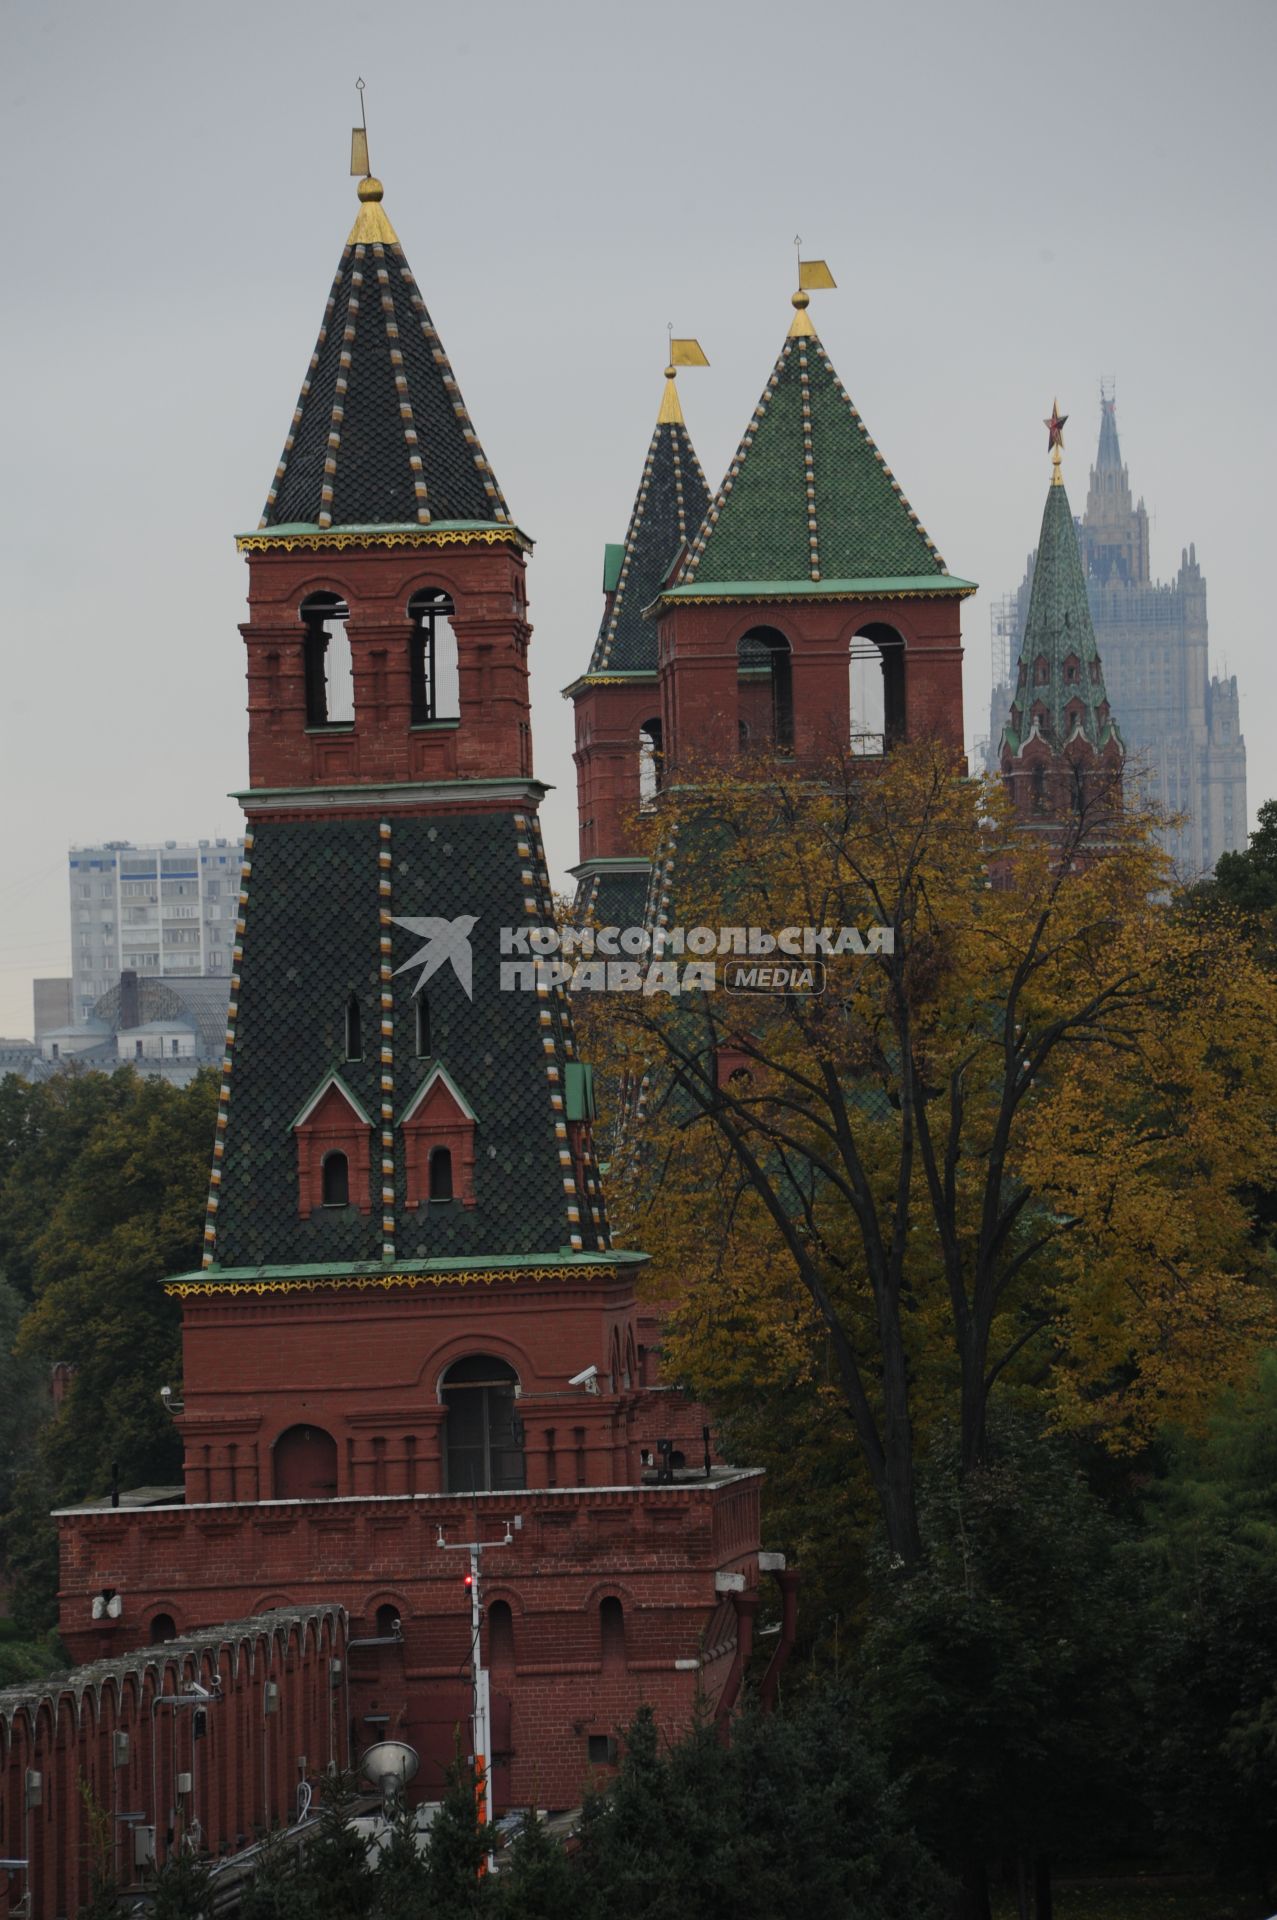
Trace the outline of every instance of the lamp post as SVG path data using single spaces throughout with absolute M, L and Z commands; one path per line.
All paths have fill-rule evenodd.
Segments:
M 469 1591 L 471 1619 L 471 1657 L 473 1692 L 472 1724 L 473 1762 L 481 1797 L 479 1804 L 480 1824 L 491 1827 L 493 1820 L 493 1792 L 491 1768 L 490 1733 L 491 1713 L 489 1675 L 482 1662 L 481 1634 L 482 1624 L 481 1558 L 483 1551 L 513 1545 L 514 1529 L 522 1528 L 522 1516 L 506 1522 L 505 1537 L 491 1541 L 447 1542 L 440 1524 L 437 1540 L 439 1550 L 468 1552 L 471 1563 L 464 1582 Z M 492 1866 L 494 1857 L 489 1852 L 487 1865 Z

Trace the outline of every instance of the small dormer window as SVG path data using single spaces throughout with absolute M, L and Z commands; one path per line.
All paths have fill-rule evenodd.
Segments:
M 429 1002 L 425 994 L 419 994 L 415 1003 L 416 1050 L 417 1057 L 428 1058 L 431 1054 L 431 1024 Z
M 325 1155 L 322 1168 L 322 1204 L 326 1207 L 344 1207 L 350 1204 L 349 1163 L 347 1155 L 340 1151 L 331 1151 Z
M 430 1155 L 429 1168 L 429 1197 L 431 1202 L 449 1202 L 454 1198 L 452 1156 L 450 1149 L 446 1147 L 435 1147 Z
M 1066 683 L 1073 684 L 1079 680 L 1080 674 L 1080 661 L 1076 655 L 1070 654 L 1064 662 L 1064 676 Z
M 1039 655 L 1034 664 L 1034 684 L 1039 686 L 1048 684 L 1050 680 L 1050 665 L 1045 655 Z
M 361 1023 L 361 1013 L 357 997 L 352 990 L 346 1003 L 345 1014 L 345 1056 L 347 1060 L 358 1060 L 363 1058 Z

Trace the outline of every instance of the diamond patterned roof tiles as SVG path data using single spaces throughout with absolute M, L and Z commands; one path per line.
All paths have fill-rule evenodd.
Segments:
M 471 522 L 510 525 L 509 512 L 474 430 L 442 344 L 398 241 L 351 237 L 342 254 L 316 344 L 260 524 L 262 529 L 303 525 L 317 528 Z
M 949 582 L 945 566 L 856 411 L 817 336 L 813 332 L 787 338 L 723 483 L 709 509 L 675 583 L 676 589 L 712 595 L 717 584 L 782 582 L 815 593 L 826 583 L 901 577 L 918 585 L 933 577 L 940 591 Z
M 618 582 L 598 634 L 588 671 L 657 671 L 657 640 L 655 626 L 642 615 L 660 592 L 677 557 L 703 519 L 709 504 L 709 490 L 684 422 L 658 422 L 652 437 L 628 528 Z

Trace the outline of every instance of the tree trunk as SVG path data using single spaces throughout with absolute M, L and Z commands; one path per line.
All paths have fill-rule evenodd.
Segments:
M 1052 1882 L 1050 1862 L 1045 1854 L 1036 1857 L 1034 1868 L 1035 1908 L 1035 1920 L 1053 1920 L 1053 1905 Z
M 984 1859 L 969 1859 L 963 1863 L 957 1905 L 955 1909 L 956 1920 L 991 1920 L 991 1911 L 987 1869 Z

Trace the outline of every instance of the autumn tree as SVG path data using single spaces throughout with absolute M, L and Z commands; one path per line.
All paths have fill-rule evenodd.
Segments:
M 1169 1409 L 1199 1416 L 1204 1390 L 1236 1375 L 1274 1323 L 1271 1275 L 1249 1236 L 1238 1171 L 1277 1166 L 1277 993 L 1239 935 L 1216 917 L 1186 929 L 1166 908 L 1167 869 L 1146 820 L 1092 791 L 1049 842 L 1014 828 L 998 788 L 967 779 L 941 747 L 923 743 L 876 763 L 835 761 L 819 772 L 774 763 L 713 768 L 667 792 L 652 833 L 663 926 L 750 930 L 824 966 L 823 992 L 730 992 L 659 953 L 639 990 L 580 995 L 593 1053 L 623 1072 L 633 1093 L 613 1169 L 613 1206 L 625 1234 L 653 1254 L 657 1289 L 681 1295 L 665 1345 L 674 1365 L 703 1392 L 736 1375 L 755 1384 L 827 1368 L 829 1384 L 853 1430 L 896 1557 L 911 1565 L 922 1551 L 913 1475 L 917 1425 L 952 1413 L 964 1468 L 983 1460 L 989 1400 L 1000 1384 L 1031 1378 L 1046 1384 L 1059 1419 L 1100 1428 L 1116 1443 L 1137 1441 Z

